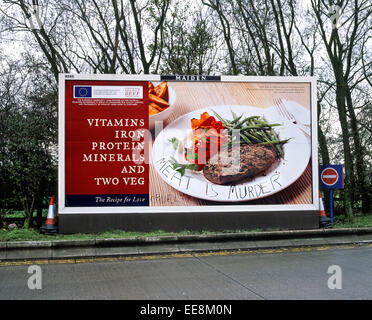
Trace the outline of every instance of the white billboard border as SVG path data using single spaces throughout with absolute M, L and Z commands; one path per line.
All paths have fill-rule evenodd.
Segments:
M 317 98 L 317 79 L 314 77 L 293 77 L 251 76 L 221 76 L 220 82 L 249 82 L 310 83 L 311 87 L 310 99 L 311 115 L 311 153 L 312 175 L 312 204 L 302 204 L 294 205 L 290 204 L 264 205 L 245 205 L 237 204 L 233 205 L 199 206 L 164 206 L 132 207 L 125 206 L 117 207 L 66 207 L 65 204 L 65 81 L 72 80 L 111 81 L 152 81 L 156 82 L 161 81 L 161 75 L 146 75 L 92 74 L 70 74 L 60 73 L 59 78 L 58 126 L 58 214 L 66 215 L 69 214 L 120 214 L 147 213 L 175 213 L 179 212 L 186 213 L 194 213 L 213 212 L 217 213 L 234 212 L 273 212 L 296 211 L 319 211 L 319 184 L 318 177 L 319 173 L 318 154 L 318 147 L 317 108 L 316 104 Z

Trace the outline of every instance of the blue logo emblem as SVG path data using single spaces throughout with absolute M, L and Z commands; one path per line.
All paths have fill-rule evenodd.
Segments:
M 91 98 L 92 96 L 92 87 L 90 86 L 74 86 L 74 97 L 77 98 Z

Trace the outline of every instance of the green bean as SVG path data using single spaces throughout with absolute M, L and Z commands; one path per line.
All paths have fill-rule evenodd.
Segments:
M 278 137 L 272 129 L 268 132 L 266 134 L 269 138 L 269 140 L 274 142 L 276 141 L 280 141 Z M 281 159 L 282 157 L 283 159 L 283 152 L 281 147 L 280 144 L 274 144 L 274 146 L 277 152 Z
M 251 120 L 259 119 L 259 116 L 251 116 L 245 119 L 248 120 L 246 121 Z
M 282 145 L 275 145 L 276 149 L 279 153 L 280 158 L 284 158 L 284 152 L 281 146 Z
M 248 144 L 252 144 L 252 142 L 248 139 L 249 138 L 244 135 L 244 134 L 240 133 L 240 137 Z
M 253 139 L 256 143 L 261 142 L 260 138 L 258 138 L 258 137 L 246 132 L 245 135 L 247 137 Z
M 218 113 L 213 110 L 212 111 L 218 119 L 222 122 L 224 126 L 227 126 L 228 124 L 226 120 L 221 117 Z
M 275 138 L 271 136 L 270 135 L 269 133 L 264 130 L 262 130 L 262 132 L 263 136 L 269 140 L 269 141 L 274 140 L 278 140 L 275 136 Z
M 231 110 L 233 120 L 228 120 L 224 119 L 218 114 L 213 110 L 213 112 L 218 119 L 222 122 L 230 137 L 231 137 L 234 130 L 240 130 L 239 137 L 230 138 L 230 140 L 227 144 L 228 148 L 236 144 L 251 144 L 272 145 L 276 150 L 279 157 L 283 158 L 284 154 L 282 146 L 291 139 L 284 140 L 280 140 L 278 134 L 272 128 L 282 125 L 277 123 L 271 124 L 266 120 L 264 116 L 251 116 L 243 119 L 243 115 L 239 116 Z
M 236 118 L 233 119 L 235 120 L 230 121 L 230 125 L 232 125 L 238 123 L 239 121 L 243 116 L 243 113 L 242 115 Z
M 277 144 L 279 145 L 287 143 L 290 139 L 285 139 L 287 140 L 283 140 L 279 141 L 280 140 L 267 142 L 258 143 L 262 145 L 263 143 L 263 145 L 270 144 Z
M 245 135 L 248 132 L 252 135 L 257 137 L 257 139 L 263 139 L 264 137 L 262 130 L 251 129 L 245 130 L 247 128 L 243 128 L 243 130 L 242 130 Z
M 269 125 L 249 125 L 242 128 L 243 130 L 252 129 L 268 129 L 272 127 L 281 126 L 281 124 L 271 124 Z
M 230 109 L 234 120 L 237 118 L 237 115 Z

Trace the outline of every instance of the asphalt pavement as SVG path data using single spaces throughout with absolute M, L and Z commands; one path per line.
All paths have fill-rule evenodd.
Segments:
M 113 257 L 90 259 L 70 259 L 50 261 L 18 261 L 16 265 L 0 265 L 0 299 L 133 299 L 137 300 L 170 299 L 191 299 L 195 300 L 212 299 L 222 300 L 243 299 L 251 300 L 274 299 L 372 299 L 372 244 L 366 243 L 321 247 L 300 247 L 239 251 L 196 252 L 149 256 Z M 40 288 L 29 289 L 30 278 L 36 275 L 29 268 L 35 265 L 40 267 Z M 337 283 L 336 288 L 330 289 L 328 284 Z M 330 266 L 337 266 L 337 281 L 335 281 L 336 270 Z

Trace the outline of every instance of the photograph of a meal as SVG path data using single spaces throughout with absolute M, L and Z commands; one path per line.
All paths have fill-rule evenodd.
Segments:
M 281 124 L 269 124 L 265 119 L 258 116 L 245 117 L 242 115 L 238 116 L 232 111 L 232 120 L 224 119 L 214 111 L 215 117 L 205 112 L 197 119 L 193 118 L 191 121 L 192 135 L 190 148 L 184 147 L 184 157 L 190 164 L 184 164 L 180 163 L 174 158 L 172 159 L 173 167 L 176 171 L 180 172 L 182 177 L 185 173 L 185 170 L 201 171 L 206 179 L 215 184 L 229 184 L 254 177 L 272 166 L 276 160 L 284 157 L 283 146 L 289 139 L 281 141 L 273 128 Z M 170 141 L 175 146 L 176 144 L 179 151 L 182 146 L 183 142 L 174 137 Z M 234 146 L 236 149 L 236 157 L 233 157 Z
M 165 184 L 171 187 L 183 201 L 198 205 L 227 202 L 232 203 L 251 203 L 260 199 L 271 203 L 284 195 L 291 188 L 295 188 L 297 193 L 309 192 L 307 184 L 300 179 L 309 175 L 309 164 L 311 152 L 310 143 L 310 111 L 301 104 L 292 100 L 287 100 L 278 94 L 269 96 L 270 101 L 265 101 L 265 107 L 259 107 L 263 99 L 258 98 L 256 103 L 250 99 L 243 100 L 244 92 L 233 92 L 235 97 L 241 94 L 244 104 L 210 102 L 204 107 L 190 107 L 196 102 L 195 91 L 189 90 L 195 95 L 179 102 L 183 90 L 172 83 L 166 86 L 177 92 L 177 100 L 173 102 L 175 111 L 179 105 L 181 115 L 174 119 L 168 119 L 164 128 L 157 136 L 153 143 L 152 154 L 154 170 L 154 179 L 162 179 L 161 188 Z M 223 86 L 204 84 L 205 101 L 212 89 L 215 97 L 221 96 L 221 101 L 227 100 L 222 89 L 228 92 L 228 86 L 225 82 Z M 283 114 L 284 107 L 287 112 L 292 111 L 297 117 L 296 123 Z M 301 194 L 301 200 L 310 202 L 312 198 L 307 199 Z M 190 84 L 190 89 L 195 89 L 198 85 Z M 277 198 L 273 197 L 278 193 Z

